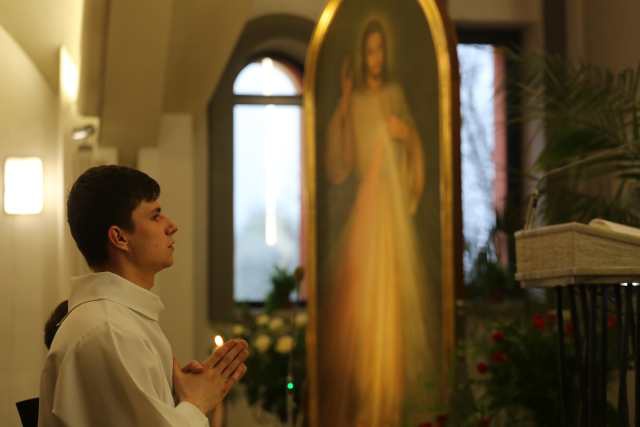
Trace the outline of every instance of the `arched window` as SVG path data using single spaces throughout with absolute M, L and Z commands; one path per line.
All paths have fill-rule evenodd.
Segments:
M 315 23 L 308 19 L 290 15 L 264 15 L 249 21 L 241 34 L 212 95 L 207 112 L 208 136 L 208 159 L 202 161 L 208 174 L 208 182 L 206 187 L 208 227 L 207 235 L 209 319 L 213 322 L 227 322 L 237 318 L 234 301 L 262 303 L 270 284 L 270 278 L 274 264 L 291 267 L 300 263 L 300 204 L 286 200 L 293 194 L 293 201 L 300 198 L 300 158 L 302 126 L 301 103 L 303 64 Z M 276 194 L 266 194 L 268 188 Z M 267 182 L 267 176 L 275 179 Z
M 267 56 L 263 56 L 249 63 L 237 75 L 233 84 L 233 160 L 234 300 L 238 302 L 262 302 L 271 288 L 269 278 L 275 265 L 291 269 L 300 263 L 301 159 L 302 115 L 301 99 L 302 83 L 300 71 L 290 64 Z

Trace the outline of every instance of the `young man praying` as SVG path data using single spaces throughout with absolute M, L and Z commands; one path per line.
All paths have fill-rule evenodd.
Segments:
M 160 188 L 156 180 L 137 170 L 120 166 L 99 166 L 88 170 L 75 181 L 68 198 L 67 213 L 71 234 L 93 273 L 73 279 L 67 314 L 58 324 L 41 378 L 39 421 L 40 427 L 123 426 L 209 426 L 207 414 L 221 402 L 231 386 L 239 380 L 246 371 L 247 343 L 241 340 L 230 340 L 203 363 L 193 362 L 181 369 L 173 355 L 171 347 L 158 322 L 160 313 L 164 307 L 159 297 L 149 290 L 155 285 L 155 274 L 173 264 L 174 236 L 178 229 L 177 225 L 163 213 L 159 202 Z

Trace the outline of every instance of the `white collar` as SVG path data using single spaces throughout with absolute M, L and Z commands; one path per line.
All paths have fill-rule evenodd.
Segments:
M 164 305 L 158 296 L 150 291 L 143 288 L 118 275 L 111 272 L 98 272 L 72 278 L 71 283 L 72 288 L 71 295 L 69 299 L 69 312 L 79 305 L 86 302 L 97 300 L 109 300 L 124 305 L 137 312 L 153 320 L 158 321 L 160 312 L 164 309 Z

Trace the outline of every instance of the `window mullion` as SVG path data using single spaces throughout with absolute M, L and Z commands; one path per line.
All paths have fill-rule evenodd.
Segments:
M 267 105 L 271 104 L 276 105 L 302 105 L 302 96 L 282 96 L 240 95 L 234 95 L 234 104 L 261 105 Z

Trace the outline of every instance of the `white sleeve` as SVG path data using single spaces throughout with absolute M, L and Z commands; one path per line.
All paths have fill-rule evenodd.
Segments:
M 209 427 L 208 418 L 195 406 L 185 401 L 174 407 L 171 397 L 171 387 L 168 383 L 158 355 L 144 338 L 110 325 L 103 325 L 81 340 L 66 356 L 60 367 L 55 387 L 53 406 L 53 415 L 62 425 L 71 427 L 80 426 L 147 426 L 168 427 L 172 426 Z

